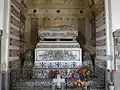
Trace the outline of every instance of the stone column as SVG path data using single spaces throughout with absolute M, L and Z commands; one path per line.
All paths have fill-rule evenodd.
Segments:
M 110 72 L 106 71 L 106 82 L 107 84 L 109 80 L 110 82 L 111 78 L 110 79 L 111 72 L 112 72 L 112 76 L 113 76 L 115 81 L 115 85 L 116 89 L 114 90 L 119 90 L 120 86 L 120 73 L 118 72 L 113 73 L 112 71 L 114 70 L 115 70 L 115 66 L 114 61 L 115 63 L 114 56 L 114 48 L 113 37 L 112 33 L 118 29 L 120 29 L 120 20 L 119 15 L 120 17 L 120 10 L 119 12 L 120 8 L 120 4 L 119 6 L 120 0 L 105 0 L 105 10 L 106 24 L 107 43 L 107 55 L 109 55 L 113 57 L 113 59 L 112 57 L 110 62 L 108 59 L 108 64 L 106 65 L 109 65 Z M 106 90 L 108 90 L 107 85 L 106 86 Z
M 4 0 L 2 0 L 0 1 L 0 20 L 1 22 L 0 22 L 0 30 L 2 30 L 3 31 L 3 23 L 4 23 L 3 18 L 4 18 Z M 3 90 L 1 89 L 1 84 L 2 84 L 2 73 L 0 73 L 0 90 Z M 0 57 L 0 64 L 1 64 L 1 57 Z M 0 65 L 0 70 L 1 70 L 1 65 Z M 0 41 L 1 42 L 1 41 Z M 1 47 L 0 47 L 1 48 Z M 1 54 L 1 53 L 0 54 Z M 1 55 L 0 55 L 1 56 Z
M 1 20 L 0 25 L 0 29 L 3 30 L 3 24 L 4 12 L 4 0 L 1 0 L 0 3 L 0 22 Z
M 10 21 L 10 4 L 11 0 L 1 0 L 0 3 L 0 15 L 3 15 L 1 16 L 0 16 L 0 20 L 1 20 L 0 24 L 0 28 L 3 29 L 3 35 L 1 39 L 1 72 L 3 77 L 2 78 L 0 81 L 2 82 L 1 90 L 8 90 L 9 88 L 9 84 L 8 81 L 9 83 L 8 76 L 8 72 L 9 74 L 8 69 L 8 65 L 9 59 L 8 61 L 9 52 L 9 48 L 8 50 L 9 46 L 9 33 L 10 29 L 9 31 L 10 27 L 9 29 Z

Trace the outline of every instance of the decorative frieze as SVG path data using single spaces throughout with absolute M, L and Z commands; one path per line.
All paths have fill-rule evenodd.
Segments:
M 70 69 L 79 67 L 81 65 L 79 61 L 65 61 L 59 62 L 61 61 L 54 61 L 56 62 L 48 61 L 50 62 L 42 61 L 44 62 L 36 63 L 35 64 L 35 68 L 48 69 L 55 69 L 60 68 L 58 69 L 62 68 L 60 69 L 66 69 L 64 68 L 68 69 L 69 68 Z
M 41 50 L 44 48 L 41 49 L 37 48 L 39 49 L 35 50 L 36 55 L 35 58 L 36 62 L 41 61 L 76 61 L 80 62 L 81 56 L 81 50 L 80 49 L 74 50 L 67 50 L 67 47 L 66 50 L 59 50 L 58 47 L 55 51 L 54 48 L 50 50 L 51 49 L 47 50 Z
M 57 47 L 62 48 L 79 48 L 81 46 L 77 45 L 39 45 L 41 46 L 37 46 L 37 48 L 59 48 Z

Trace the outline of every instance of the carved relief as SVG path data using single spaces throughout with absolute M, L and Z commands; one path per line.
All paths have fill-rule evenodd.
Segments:
M 65 60 L 70 61 L 74 61 L 72 60 L 76 61 L 79 60 L 79 51 L 75 51 L 65 50 L 49 50 L 47 51 L 36 51 L 37 55 L 36 53 L 37 56 L 36 57 L 38 61 L 52 61 L 56 60 L 54 61 L 58 60 L 57 61 L 63 60 L 67 61 Z

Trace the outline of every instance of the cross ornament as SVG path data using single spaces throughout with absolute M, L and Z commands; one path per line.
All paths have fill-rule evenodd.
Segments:
M 57 74 L 57 79 L 53 79 L 53 83 L 56 83 L 58 88 L 61 88 L 61 83 L 65 83 L 65 79 L 61 79 L 60 74 Z

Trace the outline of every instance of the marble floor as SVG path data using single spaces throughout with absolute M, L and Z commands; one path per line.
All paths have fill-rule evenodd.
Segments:
M 21 88 L 20 90 L 53 90 L 51 88 L 32 88 L 32 87 L 29 88 L 27 87 L 27 88 L 23 88 L 23 89 Z M 64 89 L 64 90 L 80 90 L 80 89 Z M 55 90 L 62 90 L 62 89 L 55 89 Z M 91 90 L 93 90 L 91 89 Z M 81 89 L 82 90 L 82 89 Z
M 27 88 L 22 88 L 18 90 L 52 90 L 51 88 L 34 88 L 34 87 L 27 87 Z M 80 90 L 80 89 L 64 89 L 64 90 Z M 105 89 L 90 89 L 90 90 L 105 90 Z M 56 89 L 56 90 L 61 90 L 61 89 Z M 82 89 L 81 89 L 82 90 Z

